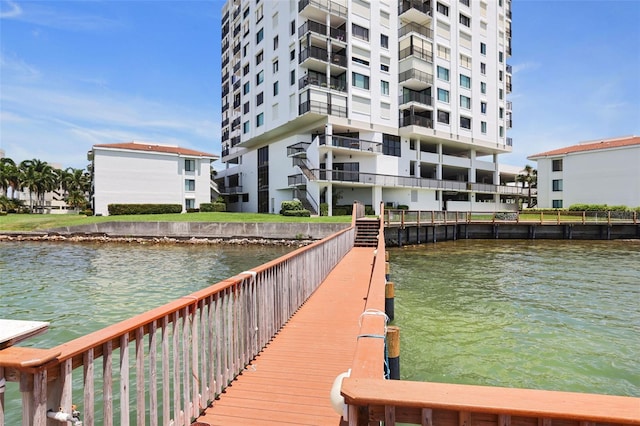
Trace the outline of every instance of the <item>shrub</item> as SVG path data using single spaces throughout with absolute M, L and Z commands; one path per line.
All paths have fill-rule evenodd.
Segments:
M 606 204 L 574 204 L 569 207 L 569 211 L 616 211 L 620 212 L 629 211 L 629 208 L 626 206 L 609 206 Z
M 371 216 L 375 215 L 375 211 L 371 205 L 365 205 L 365 215 L 370 216 Z
M 402 210 L 409 210 L 409 209 L 408 205 L 399 205 L 398 204 L 397 209 Z
M 339 216 L 350 215 L 351 213 L 352 212 L 348 209 L 344 207 L 335 207 L 333 210 L 333 216 Z
M 182 205 L 178 204 L 109 204 L 108 209 L 109 215 L 125 215 L 148 214 L 157 214 L 180 213 L 182 212 Z
M 79 212 L 80 215 L 91 216 L 93 215 L 93 211 L 90 209 L 84 209 Z
M 328 203 L 321 203 L 320 206 L 320 216 L 328 216 Z
M 281 203 L 281 207 L 280 214 L 284 214 L 283 212 L 287 211 L 304 210 L 304 208 L 301 201 L 297 200 L 294 200 L 290 201 L 284 201 Z
M 226 205 L 224 202 L 216 201 L 217 202 L 209 203 L 201 203 L 200 206 L 200 211 L 203 212 L 225 212 L 226 210 Z
M 310 217 L 310 211 L 305 209 L 299 209 L 295 210 L 285 210 L 280 213 L 284 216 L 305 217 Z
M 198 208 L 189 208 L 185 211 L 188 213 L 197 213 L 201 210 Z

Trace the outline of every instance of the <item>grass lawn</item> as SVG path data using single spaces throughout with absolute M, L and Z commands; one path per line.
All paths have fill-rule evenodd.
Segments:
M 66 226 L 71 226 L 102 222 L 124 222 L 136 221 L 149 222 L 153 221 L 194 222 L 248 222 L 297 223 L 351 223 L 351 216 L 290 217 L 272 214 L 244 213 L 212 212 L 207 213 L 162 214 L 152 215 L 93 216 L 42 214 L 10 214 L 6 216 L 0 216 L 0 231 L 37 231 Z

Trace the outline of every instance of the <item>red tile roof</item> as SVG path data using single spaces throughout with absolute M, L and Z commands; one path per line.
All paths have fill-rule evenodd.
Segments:
M 145 151 L 183 155 L 187 156 L 219 158 L 218 155 L 203 152 L 179 147 L 177 146 L 160 145 L 156 144 L 140 142 L 125 142 L 127 143 L 103 144 L 97 144 L 93 147 L 120 149 L 140 151 Z
M 526 158 L 533 159 L 540 157 L 547 157 L 563 155 L 580 152 L 591 151 L 623 147 L 627 146 L 640 145 L 640 136 L 631 136 L 627 137 L 609 139 L 605 139 L 598 141 L 592 141 L 553 150 L 529 156 Z

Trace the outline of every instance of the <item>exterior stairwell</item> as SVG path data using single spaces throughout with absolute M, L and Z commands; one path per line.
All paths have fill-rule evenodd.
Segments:
M 373 218 L 361 218 L 356 220 L 356 228 L 355 247 L 377 247 L 378 243 L 380 220 Z

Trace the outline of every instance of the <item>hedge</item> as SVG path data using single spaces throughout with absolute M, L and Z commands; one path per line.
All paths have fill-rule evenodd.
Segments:
M 284 216 L 307 217 L 310 217 L 311 215 L 309 210 L 303 209 L 299 209 L 295 210 L 285 210 L 280 213 Z
M 203 212 L 226 212 L 226 204 L 223 202 L 215 202 L 211 203 L 201 203 L 200 206 L 200 211 Z
M 109 204 L 108 209 L 109 215 L 125 215 L 148 214 L 158 214 L 177 213 L 181 213 L 183 208 L 181 204 Z
M 285 216 L 284 212 L 291 211 L 297 211 L 304 210 L 304 208 L 301 201 L 297 200 L 294 200 L 290 201 L 284 201 L 281 203 L 281 207 L 280 214 Z M 288 216 L 292 216 L 291 214 Z

